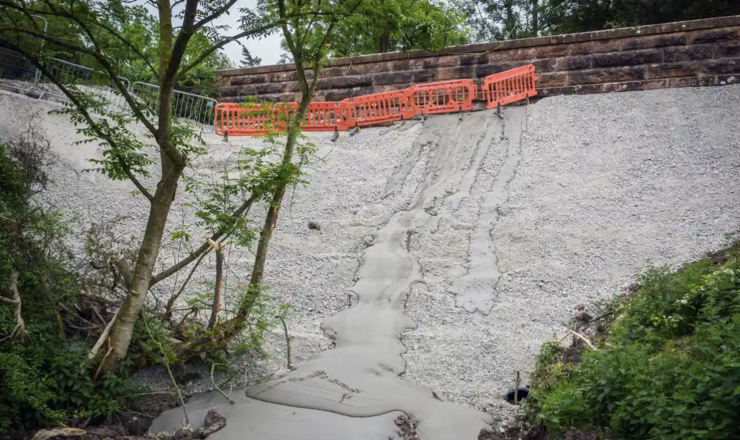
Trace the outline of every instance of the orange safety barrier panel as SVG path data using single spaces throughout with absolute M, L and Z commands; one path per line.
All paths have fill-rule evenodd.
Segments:
M 309 104 L 302 126 L 303 130 L 308 131 L 333 131 L 336 127 L 340 130 L 346 130 L 349 128 L 342 119 L 343 110 L 343 102 L 313 102 Z
M 278 118 L 278 114 L 283 114 L 288 110 L 285 108 L 265 109 L 260 107 L 244 108 L 237 104 L 226 103 L 216 105 L 214 122 L 216 134 L 222 136 L 226 134 L 231 135 L 261 135 L 267 133 L 268 128 L 275 128 L 278 124 L 283 126 L 283 122 Z
M 472 80 L 456 80 L 414 85 L 408 89 L 411 93 L 411 100 L 414 110 L 414 115 L 429 114 L 448 113 L 460 111 L 469 111 L 473 109 L 473 101 L 476 97 L 476 88 Z
M 484 79 L 483 90 L 483 95 L 487 101 L 487 109 L 491 109 L 524 99 L 536 95 L 535 84 L 537 78 L 534 74 L 535 69 L 533 65 L 529 65 L 521 67 L 489 76 Z
M 478 95 L 473 80 L 457 80 L 415 85 L 405 90 L 375 94 L 346 99 L 340 102 L 314 102 L 310 104 L 301 127 L 307 131 L 324 131 L 341 130 L 409 119 L 416 115 L 446 113 L 473 110 L 473 100 L 480 98 L 487 100 L 487 108 L 491 109 L 537 95 L 535 69 L 533 65 L 529 65 L 486 77 Z M 224 103 L 215 106 L 215 134 L 220 135 L 257 135 L 266 134 L 268 128 L 280 130 L 285 128 L 283 119 L 276 117 L 297 109 L 297 103 L 289 103 L 271 110 L 256 106 L 243 109 L 240 104 Z
M 342 120 L 345 126 L 349 128 L 357 126 L 366 126 L 380 123 L 396 121 L 413 118 L 414 112 L 410 100 L 411 95 L 408 90 L 402 90 L 391 92 L 381 93 L 345 99 L 341 101 L 342 109 Z

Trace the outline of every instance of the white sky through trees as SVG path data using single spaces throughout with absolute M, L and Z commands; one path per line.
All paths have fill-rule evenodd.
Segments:
M 281 54 L 282 50 L 280 46 L 281 37 L 281 33 L 276 32 L 263 39 L 245 38 L 241 40 L 242 44 L 248 48 L 253 57 L 258 57 L 262 60 L 261 65 L 270 65 L 277 64 Z M 234 34 L 238 32 L 240 14 L 239 10 L 244 7 L 255 8 L 257 0 L 238 0 L 236 4 L 232 7 L 229 15 L 224 14 L 213 22 L 215 26 L 225 25 L 229 25 L 231 29 L 220 32 L 226 36 Z M 222 49 L 236 67 L 240 67 L 242 56 L 241 51 L 241 47 L 236 41 L 228 44 Z M 158 13 L 155 7 L 148 1 L 141 0 L 138 4 L 144 4 L 151 13 L 156 17 Z M 172 22 L 176 26 L 182 23 Z

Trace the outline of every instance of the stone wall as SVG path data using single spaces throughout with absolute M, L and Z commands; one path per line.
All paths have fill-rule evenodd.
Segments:
M 676 87 L 718 85 L 740 81 L 740 16 L 726 17 L 637 27 L 451 47 L 439 53 L 426 52 L 390 53 L 335 59 L 322 71 L 315 100 L 339 100 L 350 97 L 401 89 L 413 84 L 437 81 L 474 78 L 478 83 L 486 76 L 527 64 L 534 64 L 539 78 L 537 88 L 541 96 L 560 94 L 591 93 Z M 294 65 L 276 65 L 220 71 L 220 102 L 241 101 L 245 95 L 256 96 L 259 100 L 296 101 L 299 95 Z

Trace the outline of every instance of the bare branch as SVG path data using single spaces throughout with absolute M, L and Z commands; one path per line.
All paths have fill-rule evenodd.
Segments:
M 283 316 L 281 315 L 277 315 L 279 316 L 276 316 L 282 323 L 284 330 L 287 348 L 287 369 L 292 370 L 291 358 L 291 354 L 290 337 L 288 331 L 287 325 Z
M 126 260 L 123 255 L 119 255 L 113 262 L 116 268 L 122 276 L 125 286 L 127 290 L 132 288 L 133 280 L 133 276 L 130 268 Z
M 192 262 L 212 247 L 206 242 L 188 256 L 179 262 L 167 269 L 152 277 L 150 284 L 151 286 L 169 277 Z M 237 210 L 232 213 L 232 217 L 241 217 L 247 213 L 253 202 L 254 198 L 251 197 L 241 205 Z M 228 231 L 221 229 L 210 237 L 211 240 L 215 241 L 228 232 Z
M 124 166 L 122 169 L 126 175 L 143 195 L 148 199 L 150 203 L 153 202 L 153 196 L 140 182 L 130 170 L 128 167 Z
M 211 247 L 215 249 L 216 255 L 216 279 L 211 314 L 208 325 L 208 330 L 212 330 L 216 322 L 217 315 L 219 311 L 220 307 L 221 288 L 223 276 L 223 253 L 222 246 L 218 243 L 210 239 L 206 239 L 207 242 Z
M 592 349 L 596 351 L 598 351 L 598 349 L 584 336 L 570 329 L 566 329 L 566 331 L 576 337 L 577 337 L 583 341 Z
M 238 0 L 229 0 L 229 2 L 211 14 L 205 17 L 198 22 L 194 24 L 193 30 L 196 31 L 223 14 L 231 8 Z
M 214 363 L 213 365 L 212 363 L 211 374 L 211 381 L 214 388 L 220 393 L 232 404 L 235 402 L 230 398 L 231 392 L 227 395 L 216 383 L 214 379 L 214 374 L 215 366 L 218 365 Z
M 279 22 L 274 22 L 233 35 L 234 36 L 227 37 L 215 44 L 205 51 L 197 58 L 189 64 L 182 68 L 178 73 L 178 77 L 181 77 L 198 65 L 214 52 L 229 43 L 248 36 L 266 31 L 279 25 Z
M 99 351 L 108 339 L 108 337 L 118 315 L 118 310 L 107 325 L 88 355 L 89 359 L 94 359 Z
M 184 291 L 185 287 L 187 286 L 195 271 L 199 266 L 204 257 L 205 257 L 212 248 L 210 246 L 207 251 L 202 254 L 198 259 L 198 260 L 189 273 L 187 277 L 176 294 L 172 295 L 168 301 L 165 307 L 164 317 L 167 321 L 171 318 L 172 312 L 172 308 L 175 302 Z
M 0 343 L 10 339 L 21 338 L 26 334 L 24 322 L 21 315 L 21 311 L 22 305 L 19 291 L 17 286 L 17 282 L 19 274 L 16 270 L 11 275 L 9 283 L 9 290 L 13 295 L 13 301 L 7 298 L 1 297 L 0 298 L 5 302 L 15 305 L 16 327 L 11 334 L 1 339 L 0 338 Z

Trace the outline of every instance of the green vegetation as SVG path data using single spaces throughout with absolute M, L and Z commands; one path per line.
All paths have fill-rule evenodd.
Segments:
M 464 44 L 468 41 L 467 31 L 463 24 L 465 16 L 454 7 L 445 3 L 423 0 L 364 0 L 356 13 L 339 22 L 330 46 L 331 57 L 340 57 L 389 52 L 400 52 L 414 50 L 427 50 L 436 51 L 448 46 Z
M 736 244 L 725 252 L 684 266 L 674 273 L 667 268 L 652 269 L 642 276 L 634 293 L 614 300 L 606 308 L 611 311 L 595 334 L 595 349 L 586 349 L 580 354 L 555 342 L 544 344 L 532 378 L 532 397 L 529 407 L 532 417 L 554 435 L 559 435 L 572 427 L 582 429 L 599 426 L 611 434 L 627 439 L 688 440 L 740 439 L 740 305 L 740 245 Z
M 466 25 L 470 27 L 474 41 L 488 41 L 578 32 L 679 21 L 740 14 L 740 3 L 735 0 L 655 0 L 647 1 L 625 0 L 453 0 L 453 4 L 467 16 Z
M 48 144 L 39 143 L 34 133 L 30 132 L 19 139 L 0 145 L 0 281 L 0 296 L 6 299 L 20 298 L 17 303 L 0 301 L 0 428 L 0 432 L 66 423 L 69 419 L 104 419 L 130 402 L 133 390 L 123 374 L 110 372 L 93 382 L 96 366 L 87 356 L 93 341 L 86 340 L 85 324 L 81 311 L 89 309 L 80 293 L 76 275 L 67 269 L 71 259 L 69 250 L 61 243 L 69 228 L 60 215 L 32 204 L 29 198 L 45 187 L 46 179 L 43 166 L 48 160 Z M 19 307 L 22 312 L 20 322 L 16 313 Z

